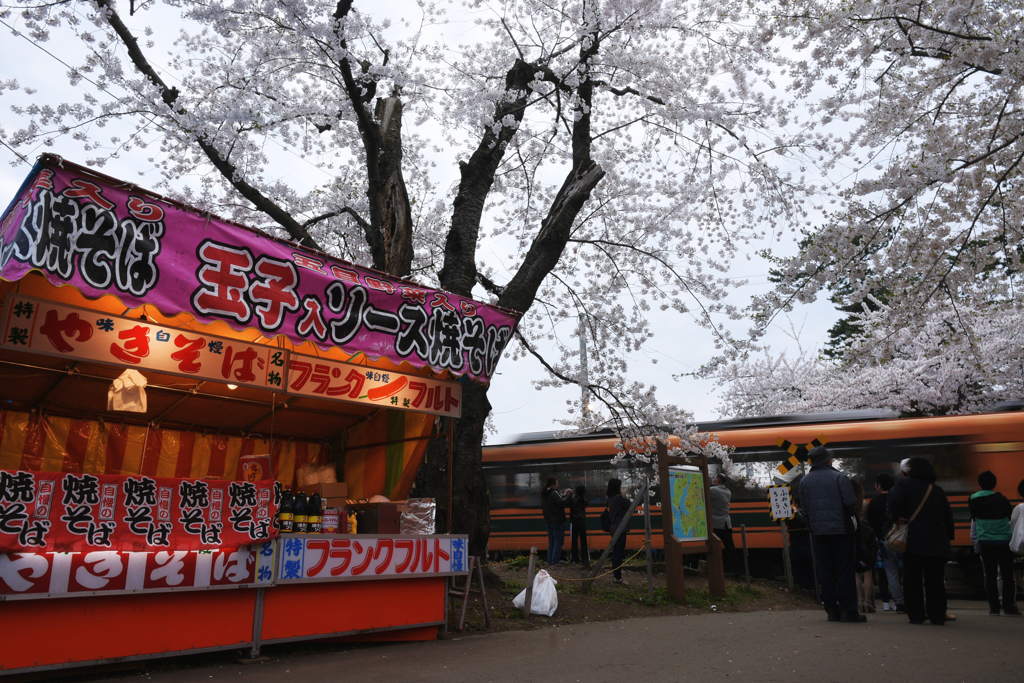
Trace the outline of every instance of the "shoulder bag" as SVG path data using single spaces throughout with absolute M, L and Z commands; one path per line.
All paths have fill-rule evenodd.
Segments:
M 885 544 L 886 548 L 892 551 L 902 553 L 906 551 L 909 526 L 914 520 L 920 512 L 931 493 L 933 485 L 929 484 L 928 489 L 913 514 L 905 524 L 901 524 L 896 520 L 885 537 Z

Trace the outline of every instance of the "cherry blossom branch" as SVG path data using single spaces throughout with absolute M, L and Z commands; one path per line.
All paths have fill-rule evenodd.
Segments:
M 284 228 L 294 241 L 306 246 L 319 249 L 319 245 L 302 225 L 274 201 L 243 179 L 238 168 L 213 145 L 203 134 L 185 129 L 219 172 L 242 196 Z M 126 48 L 130 59 L 135 68 L 157 88 L 162 100 L 176 119 L 187 114 L 187 110 L 178 103 L 180 93 L 177 88 L 168 86 L 154 70 L 139 47 L 137 39 L 133 36 L 116 11 L 111 0 L 96 0 L 96 4 L 103 12 L 103 17 Z

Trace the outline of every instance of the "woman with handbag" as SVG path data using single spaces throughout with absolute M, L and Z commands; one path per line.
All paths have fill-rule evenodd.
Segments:
M 922 624 L 927 619 L 936 625 L 943 625 L 947 620 L 947 602 L 944 584 L 944 568 L 950 553 L 950 544 L 954 531 L 952 512 L 944 491 L 936 485 L 934 469 L 927 459 L 915 457 L 902 461 L 901 466 L 902 476 L 890 492 L 888 504 L 889 516 L 894 523 L 887 537 L 887 542 L 893 542 L 905 529 L 904 573 L 903 588 L 906 611 L 911 624 Z

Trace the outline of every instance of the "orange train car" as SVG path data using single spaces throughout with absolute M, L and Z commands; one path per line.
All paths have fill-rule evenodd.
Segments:
M 998 489 L 1014 503 L 1021 502 L 1016 486 L 1024 477 L 1024 414 L 1017 403 L 1003 411 L 975 415 L 905 418 L 888 411 L 856 411 L 746 419 L 698 424 L 699 431 L 717 434 L 720 441 L 735 448 L 731 456 L 737 470 L 747 477 L 733 477 L 732 519 L 734 544 L 743 547 L 738 528 L 745 524 L 750 549 L 782 548 L 780 526 L 770 519 L 765 488 L 775 467 L 790 456 L 777 443 L 783 439 L 795 444 L 806 444 L 817 438 L 826 441 L 844 471 L 861 478 L 869 495 L 873 493 L 875 477 L 881 472 L 898 473 L 898 463 L 905 457 L 924 456 L 933 462 L 939 483 L 949 496 L 956 524 L 955 546 L 962 556 L 970 548 L 967 496 L 977 488 L 976 476 L 987 469 L 998 475 Z M 518 551 L 546 547 L 546 532 L 540 509 L 540 490 L 549 475 L 558 478 L 560 487 L 586 486 L 590 503 L 587 522 L 590 549 L 606 548 L 610 535 L 599 530 L 598 518 L 603 507 L 606 481 L 620 473 L 610 464 L 617 440 L 609 431 L 593 434 L 560 438 L 555 432 L 521 435 L 515 442 L 484 447 L 483 466 L 491 498 L 490 551 Z M 643 540 L 643 519 L 638 512 L 631 525 L 627 547 L 639 548 Z M 661 548 L 660 507 L 652 504 L 653 546 Z

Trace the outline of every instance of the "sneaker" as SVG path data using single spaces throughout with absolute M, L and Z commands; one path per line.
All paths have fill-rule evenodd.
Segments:
M 866 617 L 862 614 L 856 612 L 852 612 L 843 614 L 839 621 L 847 623 L 863 623 L 867 621 Z
M 900 603 L 896 603 L 894 608 L 896 612 L 901 613 L 906 612 L 904 604 Z
M 999 616 L 1001 612 L 999 608 L 990 608 L 989 613 L 990 615 L 995 616 Z
M 947 622 L 955 621 L 958 619 L 957 618 L 956 614 L 950 612 L 946 612 L 944 619 Z
M 1021 611 L 1015 605 L 1013 606 L 1002 609 L 1004 614 L 1010 616 L 1021 616 Z

